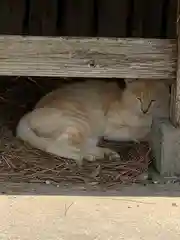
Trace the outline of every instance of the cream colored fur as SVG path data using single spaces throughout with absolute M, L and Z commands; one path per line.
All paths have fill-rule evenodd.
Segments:
M 147 136 L 150 130 L 152 120 L 152 116 L 166 116 L 168 113 L 168 87 L 162 83 L 143 81 L 137 81 L 135 82 L 127 81 L 127 88 L 123 91 L 119 88 L 115 82 L 89 81 L 66 85 L 62 88 L 55 90 L 41 99 L 37 104 L 34 110 L 22 117 L 17 127 L 17 136 L 35 147 L 47 152 L 63 157 L 71 158 L 81 165 L 83 157 L 92 160 L 96 158 L 101 158 L 106 154 L 118 155 L 111 150 L 106 148 L 101 148 L 97 146 L 100 137 L 104 136 L 107 138 L 115 140 L 139 140 Z
M 159 117 L 169 117 L 169 103 L 170 99 L 169 86 L 163 82 L 159 81 L 147 80 L 141 80 L 133 81 L 130 79 L 126 80 L 127 87 L 122 96 L 121 100 L 113 103 L 107 115 L 107 119 L 105 135 L 106 138 L 114 140 L 148 140 L 149 135 L 151 128 L 152 123 L 152 119 Z

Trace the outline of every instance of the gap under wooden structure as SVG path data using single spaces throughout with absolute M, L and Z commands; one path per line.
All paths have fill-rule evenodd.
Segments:
M 176 21 L 177 27 L 177 40 L 176 38 L 177 43 L 176 52 L 177 56 L 176 73 L 176 80 L 174 84 L 172 86 L 171 103 L 171 109 L 170 111 L 171 119 L 173 123 L 176 127 L 179 127 L 180 125 L 180 0 L 178 0 L 177 15 L 177 23 Z

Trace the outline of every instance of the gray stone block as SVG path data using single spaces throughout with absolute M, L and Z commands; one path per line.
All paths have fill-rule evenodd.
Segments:
M 157 119 L 153 121 L 152 128 L 151 141 L 151 145 L 155 159 L 154 161 L 154 165 L 159 173 L 164 176 L 171 176 L 180 175 L 180 127 L 179 129 L 174 127 L 168 119 L 160 118 L 162 119 Z

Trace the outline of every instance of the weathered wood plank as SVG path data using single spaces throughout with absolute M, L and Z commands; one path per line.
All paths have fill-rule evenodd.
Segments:
M 172 88 L 171 99 L 171 103 L 170 116 L 173 123 L 176 127 L 179 126 L 180 126 L 180 0 L 178 0 L 177 18 L 177 25 L 176 23 L 177 29 L 177 64 L 176 75 L 176 79 L 175 84 L 173 84 Z
M 109 78 L 113 77 L 122 78 L 126 77 L 133 78 L 171 79 L 175 77 L 176 59 L 176 42 L 172 40 L 144 39 L 130 39 L 88 38 L 67 38 L 34 37 L 9 36 L 0 36 L 0 75 L 39 76 L 84 77 L 100 77 Z

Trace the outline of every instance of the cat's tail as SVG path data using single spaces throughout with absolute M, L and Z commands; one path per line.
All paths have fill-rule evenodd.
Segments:
M 37 148 L 43 151 L 46 151 L 47 147 L 51 144 L 51 140 L 47 138 L 42 138 L 44 137 L 37 136 L 35 132 L 30 125 L 30 123 L 31 113 L 28 113 L 22 117 L 17 126 L 16 130 L 16 134 L 17 138 L 18 138 L 28 143 L 33 147 Z

